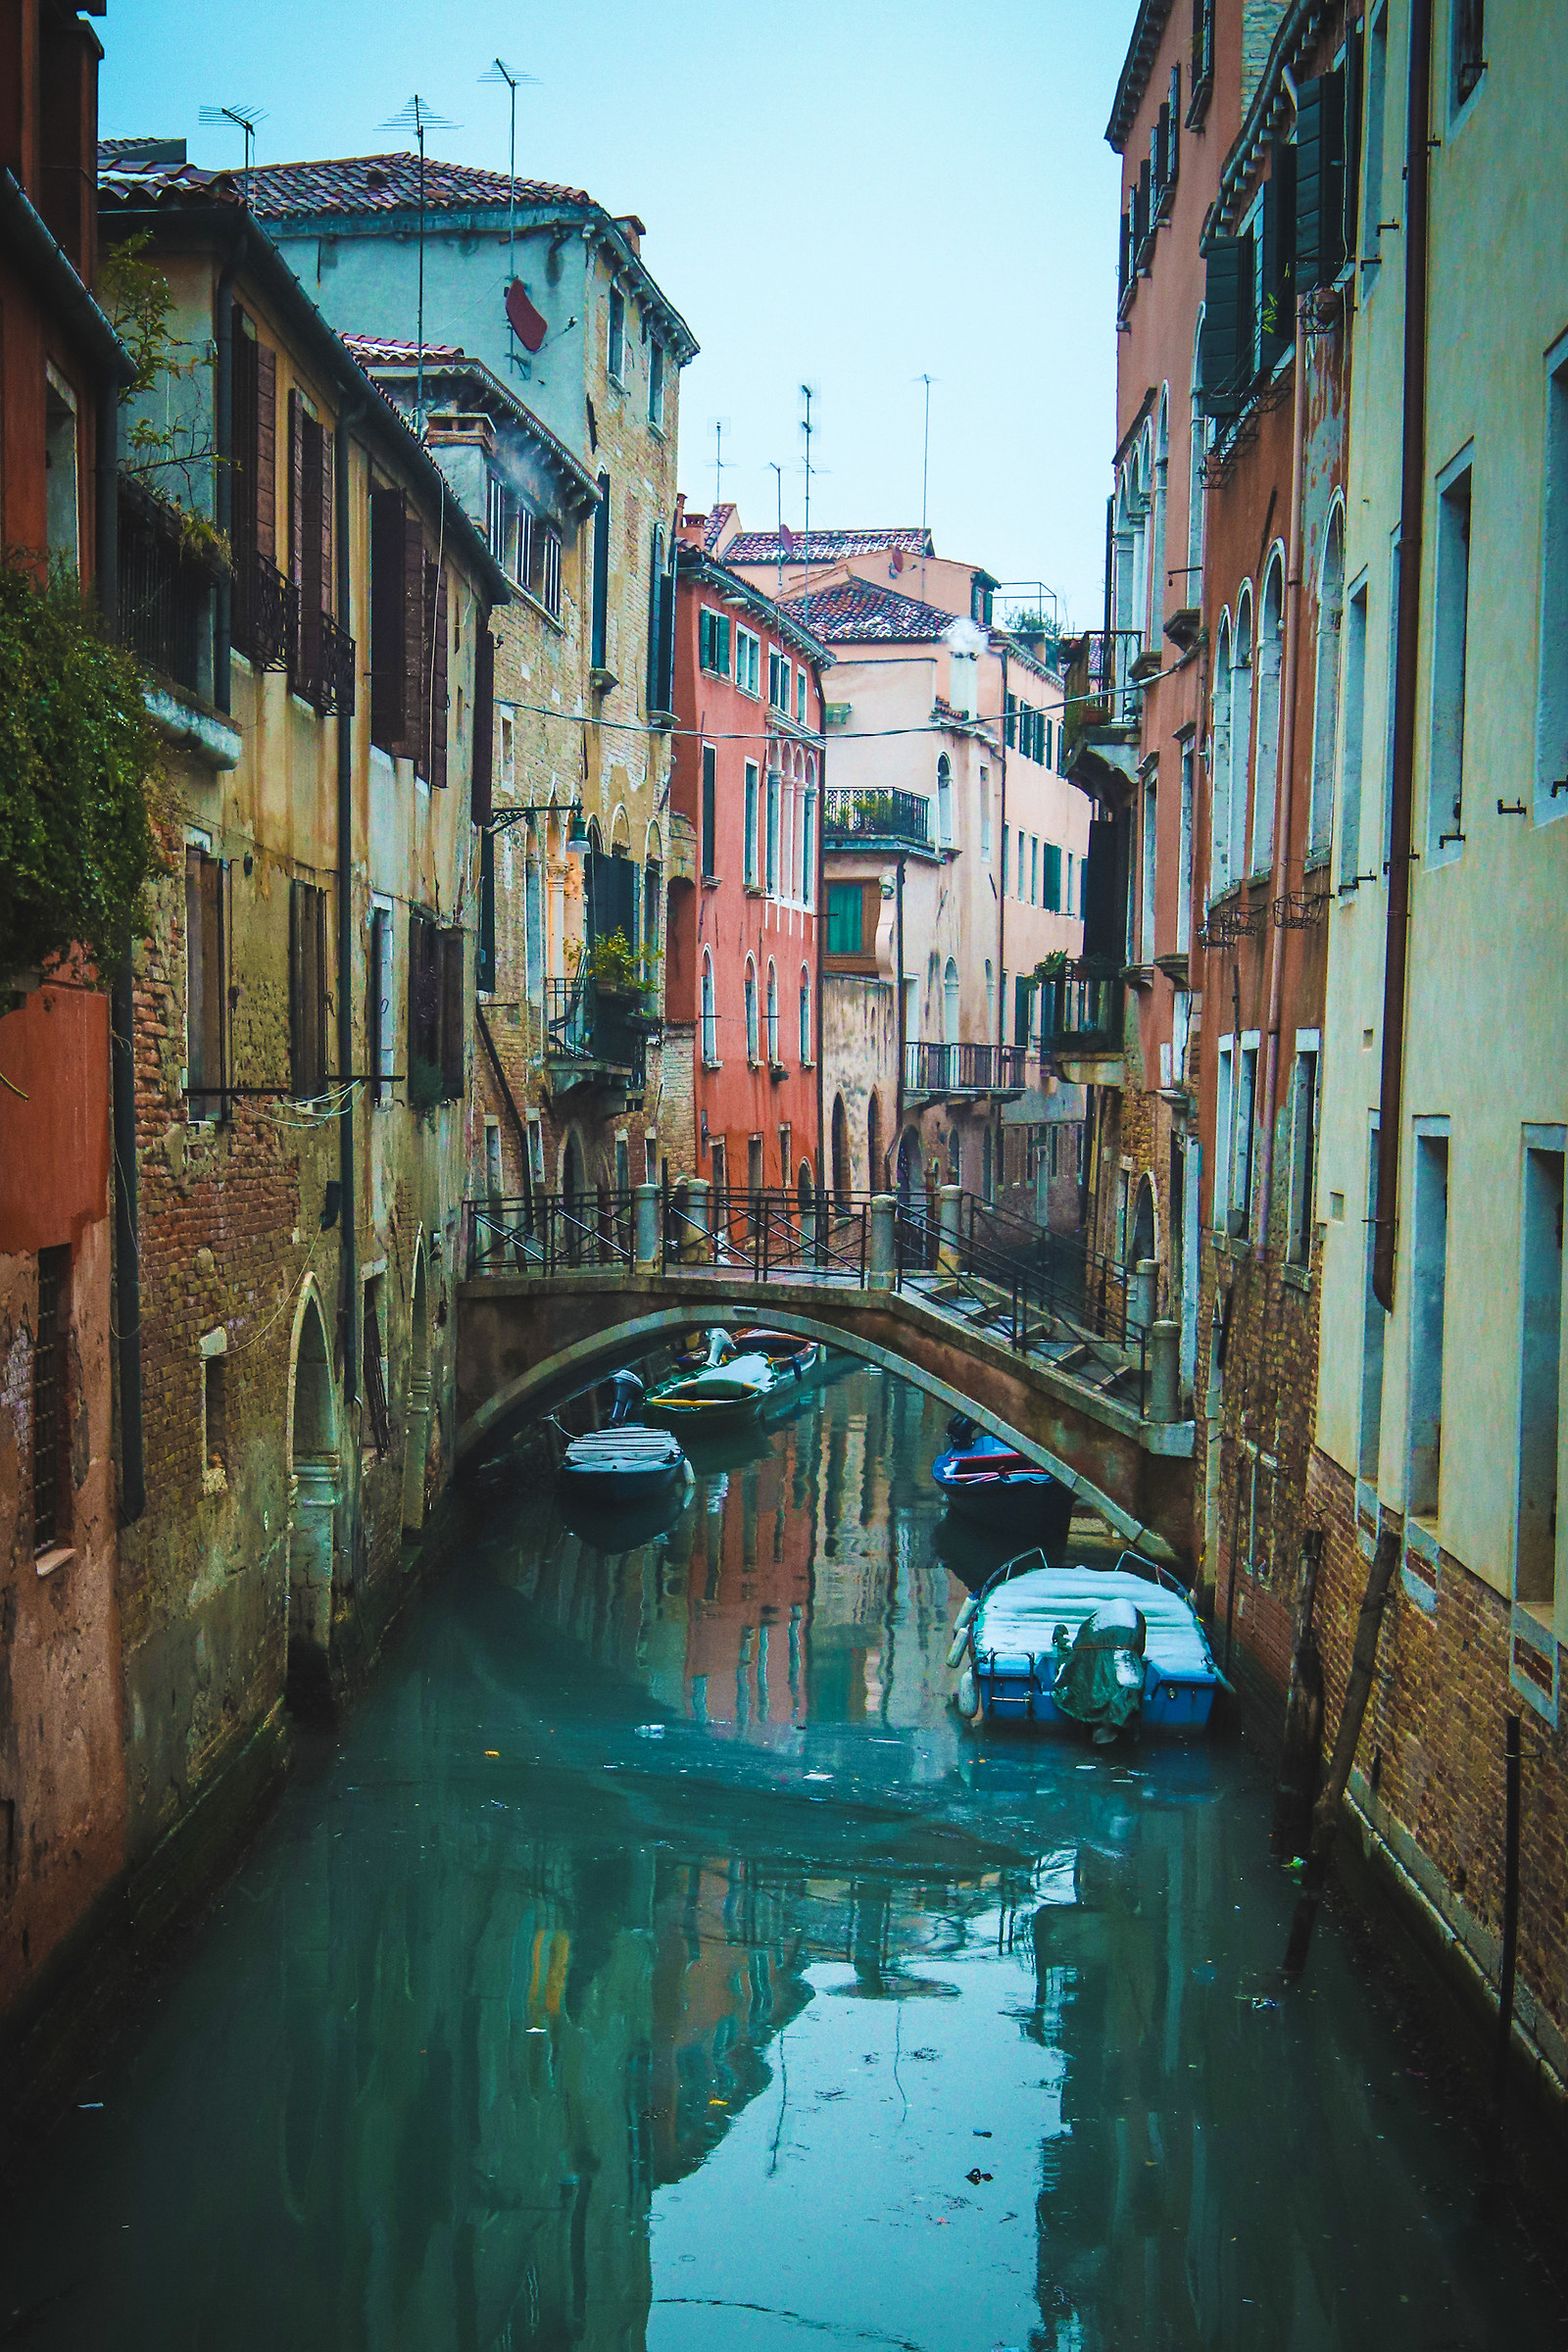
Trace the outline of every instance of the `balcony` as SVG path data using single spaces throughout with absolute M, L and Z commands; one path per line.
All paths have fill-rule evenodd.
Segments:
M 545 1049 L 547 1060 L 554 1065 L 558 1092 L 581 1085 L 618 1085 L 629 1093 L 640 1092 L 646 1083 L 646 1041 L 659 1022 L 648 1010 L 645 992 L 610 990 L 590 976 L 545 982 Z
M 828 788 L 824 795 L 823 843 L 840 847 L 866 847 L 888 843 L 923 850 L 931 850 L 930 802 L 923 796 L 900 790 L 871 791 Z
M 236 552 L 231 587 L 230 635 L 232 649 L 247 658 L 257 670 L 283 670 L 289 666 L 298 624 L 298 591 L 267 557 L 255 549 Z
M 1042 1022 L 1044 1044 L 1061 1076 L 1075 1083 L 1109 1085 L 1121 1084 L 1125 1034 L 1124 1021 L 1125 988 L 1119 966 L 1095 958 L 1069 963 L 1064 971 L 1043 981 Z
M 355 643 L 326 612 L 300 614 L 291 668 L 291 689 L 321 714 L 353 715 L 355 705 Z
M 1108 731 L 1138 729 L 1141 707 L 1138 672 L 1149 674 L 1160 667 L 1152 647 L 1146 655 L 1140 632 L 1128 630 L 1092 631 L 1062 644 L 1069 661 L 1065 680 L 1067 739 L 1070 757 L 1086 737 L 1092 740 Z
M 1028 1049 L 988 1044 L 940 1044 L 915 1041 L 906 1045 L 905 1090 L 908 1099 L 950 1099 L 990 1095 L 1012 1096 L 1022 1092 L 1027 1082 Z

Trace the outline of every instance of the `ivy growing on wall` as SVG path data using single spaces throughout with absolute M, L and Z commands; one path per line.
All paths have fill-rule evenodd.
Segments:
M 125 654 L 105 640 L 94 606 L 66 572 L 44 577 L 26 557 L 13 552 L 0 562 L 0 979 L 67 957 L 79 945 L 105 984 L 142 923 L 141 894 L 157 859 L 148 795 L 161 771 L 159 747 L 134 667 Z

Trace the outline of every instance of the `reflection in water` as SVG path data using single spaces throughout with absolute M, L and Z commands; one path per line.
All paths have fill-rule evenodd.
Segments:
M 1307 1993 L 1276 2007 L 1272 1977 L 1291 1894 L 1267 1862 L 1264 1809 L 1244 1760 L 1221 1746 L 1118 1750 L 970 1735 L 948 1712 L 945 1650 L 961 1585 L 935 1546 L 941 1519 L 926 1474 L 946 1416 L 905 1385 L 860 1371 L 808 1392 L 773 1433 L 709 1460 L 667 1527 L 571 1530 L 539 1495 L 491 1493 L 462 1573 L 428 1595 L 341 1744 L 307 1768 L 146 2021 L 20 2184 L 0 2253 L 0 2323 L 28 2346 L 494 2352 L 570 2345 L 611 2352 L 859 2342 L 948 2348 L 1482 2346 L 1542 2328 L 1514 2267 L 1467 2232 L 1466 2154 L 1431 2118 L 1325 1927 Z

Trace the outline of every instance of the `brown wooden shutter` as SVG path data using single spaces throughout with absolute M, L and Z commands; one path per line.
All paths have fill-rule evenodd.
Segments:
M 426 730 L 424 719 L 427 674 L 425 667 L 425 564 L 422 522 L 417 513 L 406 507 L 404 528 L 404 606 L 402 618 L 405 679 L 405 752 L 414 758 L 417 775 L 428 777 Z
M 289 520 L 289 553 L 287 575 L 297 586 L 302 585 L 305 508 L 305 459 L 304 440 L 305 413 L 302 398 L 297 389 L 290 389 L 288 405 Z
M 324 436 L 318 422 L 302 412 L 298 420 L 294 543 L 294 578 L 299 586 L 300 684 L 314 694 L 320 669 L 320 618 L 325 604 L 320 570 L 322 556 L 322 471 Z
M 372 488 L 370 496 L 371 536 L 370 619 L 371 740 L 389 753 L 401 749 L 408 734 L 407 672 L 405 638 L 405 507 L 402 493 L 394 488 Z
M 472 754 L 471 823 L 484 827 L 490 824 L 493 812 L 494 671 L 495 645 L 486 615 L 479 624 L 475 648 L 472 728 Z
M 334 506 L 334 436 L 323 426 L 320 430 L 319 483 L 320 487 L 320 605 L 323 613 L 332 613 L 335 606 L 332 560 Z
M 459 1100 L 465 1092 L 465 1013 L 466 949 L 466 933 L 456 928 L 441 932 L 441 1066 L 443 1099 Z
M 432 633 L 428 674 L 431 683 L 428 718 L 430 749 L 429 782 L 433 788 L 446 788 L 448 781 L 448 614 L 446 571 L 444 565 L 430 564 L 426 573 L 426 609 Z
M 257 345 L 245 330 L 242 312 L 235 305 L 231 324 L 232 373 L 230 536 L 236 577 L 248 574 L 250 557 L 256 546 L 257 493 L 258 391 Z
M 276 353 L 259 342 L 255 345 L 256 363 L 256 543 L 258 552 L 274 564 L 276 557 Z

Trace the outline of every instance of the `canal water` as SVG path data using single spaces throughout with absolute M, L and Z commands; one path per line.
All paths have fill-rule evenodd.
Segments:
M 706 1457 L 689 1504 L 664 1533 L 568 1529 L 549 1496 L 495 1476 L 476 1506 L 459 1567 L 417 1601 L 370 1692 L 327 1750 L 306 1758 L 239 1875 L 7 2202 L 0 2236 L 0 2341 L 74 2352 L 779 2352 L 804 2346 L 1103 2352 L 1202 2346 L 1420 2352 L 1554 2340 L 1554 2316 L 1515 2253 L 1473 2222 L 1474 2160 L 1324 1921 L 1302 1991 L 1282 1998 L 1276 1979 L 1294 1889 L 1268 1857 L 1267 1789 L 1234 1742 L 1111 1747 L 973 1734 L 950 1710 L 950 1622 L 983 1556 L 951 1545 L 928 1478 L 944 1416 L 907 1384 L 837 1360 L 783 1424 Z

